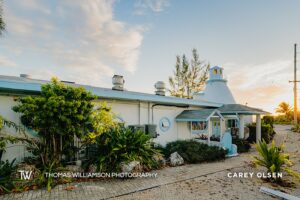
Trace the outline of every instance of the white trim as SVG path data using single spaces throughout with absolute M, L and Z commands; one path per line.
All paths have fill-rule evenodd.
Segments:
M 212 116 L 213 118 L 213 116 L 216 112 L 222 120 L 226 120 L 224 118 L 218 109 L 215 109 L 206 119 L 208 122 Z

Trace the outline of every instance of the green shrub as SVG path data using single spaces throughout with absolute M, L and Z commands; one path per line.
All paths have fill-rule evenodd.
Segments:
M 268 124 L 262 124 L 261 127 L 261 139 L 265 140 L 267 144 L 269 143 L 274 134 L 272 133 L 274 132 L 272 127 Z M 256 124 L 254 123 L 249 125 L 248 124 L 249 132 L 249 138 L 247 140 L 252 143 L 255 142 L 256 142 Z
M 291 129 L 292 131 L 300 133 L 300 123 L 296 124 L 295 123 Z
M 265 124 L 269 124 L 273 129 L 274 127 L 274 117 L 272 116 L 264 116 L 262 119 L 262 123 Z
M 16 168 L 14 165 L 15 159 L 11 162 L 7 161 L 9 160 L 4 161 L 0 161 L 0 193 L 5 192 L 9 192 L 15 187 L 14 182 L 15 181 L 11 176 L 13 172 L 14 172 Z
M 212 161 L 224 159 L 227 152 L 227 151 L 222 148 L 214 146 L 209 146 L 206 144 L 200 143 L 196 141 L 192 140 L 178 140 L 180 141 L 176 141 L 168 143 L 165 148 L 165 157 L 169 157 L 171 153 L 176 152 L 178 152 L 183 158 L 186 162 L 191 163 L 198 163 Z
M 235 138 L 237 139 L 233 139 L 232 142 L 233 144 L 237 145 L 237 149 L 238 153 L 242 153 L 247 152 L 250 150 L 251 146 L 248 140 L 241 139 Z
M 154 143 L 153 148 L 163 155 L 164 156 L 168 153 L 167 149 L 161 145 L 159 144 L 155 144 Z
M 131 161 L 140 161 L 142 165 L 149 169 L 156 167 L 157 163 L 153 158 L 154 155 L 159 154 L 157 150 L 155 150 L 151 144 L 151 137 L 140 131 L 135 131 L 131 129 L 127 128 L 116 128 L 100 136 L 96 139 L 96 143 L 94 146 L 94 150 L 96 151 L 95 155 L 90 157 L 88 162 L 86 165 L 92 164 L 96 164 L 98 166 L 98 170 L 102 172 L 116 172 L 120 171 L 120 164 L 123 162 L 127 163 Z
M 277 115 L 279 116 L 275 116 L 274 119 L 274 124 L 291 124 L 292 120 L 288 118 L 284 115 Z

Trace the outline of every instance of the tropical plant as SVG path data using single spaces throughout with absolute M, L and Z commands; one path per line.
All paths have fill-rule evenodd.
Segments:
M 15 159 L 10 162 L 8 160 L 4 161 L 0 161 L 0 193 L 7 192 L 9 192 L 15 187 L 14 182 L 17 181 L 12 178 L 12 174 L 15 170 L 16 168 L 14 164 L 15 163 Z
M 121 127 L 112 129 L 106 133 L 101 135 L 96 138 L 96 145 L 95 143 L 96 152 L 93 156 L 89 158 L 88 164 L 92 164 L 96 163 L 99 171 L 104 172 L 115 172 L 120 171 L 120 167 L 121 163 L 127 163 L 131 161 L 139 161 L 141 164 L 149 169 L 155 166 L 157 162 L 153 158 L 154 155 L 159 154 L 158 151 L 153 148 L 151 144 L 151 137 L 140 131 Z
M 0 161 L 2 157 L 2 155 L 6 150 L 7 143 L 16 143 L 20 141 L 16 138 L 10 135 L 4 130 L 2 129 L 5 127 L 10 128 L 14 128 L 16 132 L 17 131 L 21 131 L 24 129 L 20 126 L 19 126 L 15 123 L 11 121 L 4 119 L 1 115 L 0 118 Z
M 292 107 L 286 102 L 281 102 L 276 109 L 276 113 L 282 114 L 283 115 L 287 118 L 285 119 L 291 120 L 292 115 L 293 111 L 292 113 Z
M 50 192 L 53 185 L 53 178 L 50 174 L 54 172 L 54 170 L 56 162 L 54 161 L 53 161 L 43 166 L 43 169 L 41 175 L 40 173 L 39 181 L 41 185 L 45 185 L 47 189 L 48 192 Z
M 176 62 L 175 69 L 173 77 L 169 77 L 170 90 L 169 91 L 172 97 L 173 96 L 174 96 L 182 98 L 192 98 L 193 93 L 201 91 L 208 77 L 209 64 L 204 63 L 204 61 L 200 61 L 199 58 L 199 54 L 198 54 L 196 49 L 192 49 L 192 56 L 191 63 L 189 63 L 187 58 L 186 57 L 184 53 L 182 57 L 178 56 L 176 58 Z
M 259 156 L 254 156 L 254 163 L 256 166 L 258 165 L 266 168 L 268 173 L 273 173 L 277 174 L 283 172 L 281 171 L 285 171 L 290 174 L 300 179 L 300 174 L 292 170 L 290 167 L 292 163 L 289 159 L 289 155 L 284 153 L 283 154 L 284 149 L 284 145 L 282 143 L 281 145 L 277 147 L 274 140 L 272 142 L 269 148 L 267 144 L 264 140 L 263 140 L 256 144 L 256 148 L 259 154 Z M 280 182 L 282 177 L 278 176 L 273 176 L 269 179 L 276 182 Z
M 168 143 L 163 151 L 165 153 L 165 157 L 169 157 L 171 153 L 172 153 L 176 152 L 180 154 L 186 162 L 191 163 L 198 163 L 212 161 L 225 159 L 225 158 L 227 151 L 222 148 L 215 146 L 209 146 L 206 144 L 201 143 L 193 140 L 179 140 L 172 142 Z

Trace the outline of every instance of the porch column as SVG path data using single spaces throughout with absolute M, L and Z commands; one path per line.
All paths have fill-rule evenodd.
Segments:
M 211 134 L 212 130 L 212 123 L 210 119 L 208 121 L 208 138 L 207 142 L 208 140 L 208 145 L 210 145 L 210 139 L 212 132 Z
M 256 117 L 256 143 L 258 143 L 261 139 L 261 118 L 260 114 L 257 114 Z
M 244 119 L 244 115 L 240 115 L 239 118 L 239 137 L 240 139 L 244 139 L 244 125 L 245 127 Z
M 220 118 L 220 141 L 222 139 L 223 131 L 223 121 L 221 117 Z

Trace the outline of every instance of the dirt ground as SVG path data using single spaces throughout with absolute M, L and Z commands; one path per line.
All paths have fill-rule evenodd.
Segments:
M 277 198 L 261 193 L 259 190 L 261 186 L 275 189 L 295 196 L 300 197 L 300 181 L 285 173 L 283 175 L 284 180 L 293 184 L 293 187 L 284 187 L 274 184 L 266 182 L 259 178 L 257 178 L 257 174 L 265 172 L 265 170 L 261 168 L 257 168 L 255 169 L 245 162 L 245 167 L 237 168 L 214 173 L 196 178 L 191 179 L 158 187 L 152 189 L 146 190 L 115 198 L 117 200 L 141 199 L 145 200 L 152 199 L 169 199 L 173 200 L 194 199 L 243 199 L 247 200 L 252 199 L 277 199 Z M 285 142 L 286 149 L 285 151 L 290 154 L 290 159 L 294 161 L 293 169 L 299 171 L 300 167 L 300 134 L 289 131 L 290 126 L 284 126 L 276 125 L 275 129 L 277 133 L 275 139 L 277 143 Z M 254 172 L 253 178 L 229 178 L 227 173 L 238 173 L 241 172 Z M 256 154 L 253 148 L 249 154 L 249 161 L 252 160 L 252 156 Z

